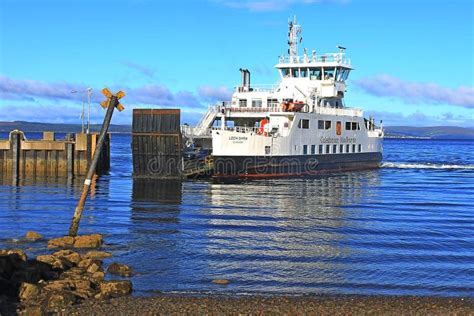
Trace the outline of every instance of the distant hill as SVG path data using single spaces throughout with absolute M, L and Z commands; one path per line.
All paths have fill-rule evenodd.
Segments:
M 81 131 L 81 124 L 67 124 L 45 123 L 34 122 L 18 121 L 12 122 L 0 122 L 0 132 L 9 132 L 15 129 L 18 129 L 24 132 L 33 132 L 52 131 L 60 133 L 75 133 Z M 131 125 L 117 125 L 111 124 L 109 130 L 110 132 L 115 133 L 131 133 Z M 92 132 L 96 132 L 100 131 L 101 124 L 92 124 L 90 128 Z
M 385 135 L 389 137 L 421 137 L 435 139 L 465 139 L 474 140 L 474 128 L 467 128 L 451 126 L 418 127 L 406 126 L 386 126 L 385 129 Z
M 386 137 L 408 137 L 421 138 L 444 139 L 465 139 L 474 140 L 474 128 L 467 128 L 451 126 L 419 127 L 405 126 L 388 126 L 384 128 Z M 15 121 L 13 122 L 0 122 L 0 132 L 9 132 L 14 129 L 18 129 L 27 132 L 35 132 L 50 131 L 67 133 L 71 132 L 73 133 L 81 131 L 81 124 L 64 124 L 46 123 L 19 121 Z M 109 131 L 113 133 L 131 133 L 131 125 L 115 125 L 111 124 Z M 99 132 L 101 124 L 93 124 L 90 131 Z

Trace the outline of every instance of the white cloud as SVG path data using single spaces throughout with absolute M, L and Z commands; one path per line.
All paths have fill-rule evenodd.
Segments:
M 356 80 L 353 81 L 355 85 L 370 94 L 381 97 L 394 97 L 402 100 L 406 103 L 412 103 L 445 104 L 474 109 L 474 87 L 461 86 L 457 88 L 452 88 L 444 87 L 434 83 L 421 83 L 404 81 L 393 76 L 382 74 L 374 77 Z

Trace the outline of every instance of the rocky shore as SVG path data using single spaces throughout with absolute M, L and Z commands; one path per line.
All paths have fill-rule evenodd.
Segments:
M 103 244 L 103 236 L 98 234 L 73 237 L 68 236 L 52 239 L 47 242 L 47 254 L 39 255 L 33 259 L 28 259 L 26 253 L 20 249 L 8 249 L 0 250 L 0 315 L 9 314 L 41 315 L 47 313 L 62 313 L 66 307 L 89 300 L 99 301 L 132 293 L 132 283 L 128 280 L 104 280 L 106 273 L 122 276 L 131 276 L 133 272 L 131 268 L 119 263 L 111 263 L 105 271 L 102 259 L 113 256 L 109 252 L 94 250 Z M 24 239 L 29 242 L 41 240 L 42 236 L 34 232 L 28 232 Z
M 113 261 L 105 266 L 102 260 L 112 257 L 112 253 L 103 251 L 103 236 L 98 234 L 73 237 L 67 236 L 48 240 L 44 248 L 45 253 L 30 260 L 22 249 L 10 249 L 0 250 L 0 315 L 44 315 L 48 314 L 71 315 L 139 315 L 166 314 L 187 315 L 192 314 L 221 315 L 252 315 L 259 314 L 284 315 L 474 315 L 474 298 L 452 298 L 401 296 L 298 296 L 292 297 L 282 296 L 170 295 L 158 295 L 151 297 L 133 297 L 129 295 L 132 291 L 132 283 L 122 278 L 132 276 L 134 272 L 130 267 Z M 28 243 L 44 241 L 40 234 L 29 231 L 23 239 Z M 230 280 L 218 279 L 211 282 L 225 286 Z M 106 274 L 120 276 L 120 280 L 105 280 Z
M 474 315 L 474 299 L 403 296 L 399 297 L 387 296 L 313 296 L 291 297 L 274 296 L 268 297 L 256 296 L 234 297 L 216 295 L 195 297 L 191 296 L 165 295 L 150 297 L 135 297 L 129 296 L 102 301 L 89 301 L 65 309 L 64 314 L 73 315 L 155 315 L 159 314 L 168 315 L 282 315 L 402 315 Z

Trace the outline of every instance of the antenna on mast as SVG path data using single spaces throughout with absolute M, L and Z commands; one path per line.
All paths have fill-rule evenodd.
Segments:
M 289 25 L 288 41 L 289 47 L 288 51 L 289 57 L 290 63 L 297 62 L 298 50 L 297 45 L 302 42 L 301 32 L 302 32 L 301 26 L 297 24 L 296 17 L 295 15 L 292 22 L 290 19 L 288 23 Z

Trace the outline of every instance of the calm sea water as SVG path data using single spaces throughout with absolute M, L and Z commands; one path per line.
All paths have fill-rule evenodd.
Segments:
M 260 180 L 237 184 L 213 184 L 207 181 L 136 183 L 131 178 L 130 136 L 114 135 L 112 139 L 112 165 L 110 174 L 99 178 L 87 203 L 79 233 L 105 233 L 106 249 L 114 252 L 114 260 L 130 264 L 138 273 L 132 280 L 137 294 L 146 295 L 157 291 L 194 293 L 198 292 L 284 294 L 360 294 L 407 295 L 474 296 L 474 142 L 462 141 L 402 140 L 385 140 L 384 164 L 379 170 L 339 174 L 309 179 Z M 66 234 L 81 188 L 81 180 L 27 179 L 17 186 L 4 179 L 0 184 L 0 247 L 17 247 L 15 240 L 29 230 L 36 230 L 48 237 Z M 32 255 L 43 251 L 44 243 L 24 244 Z M 229 279 L 231 283 L 225 287 L 210 282 L 217 278 Z

